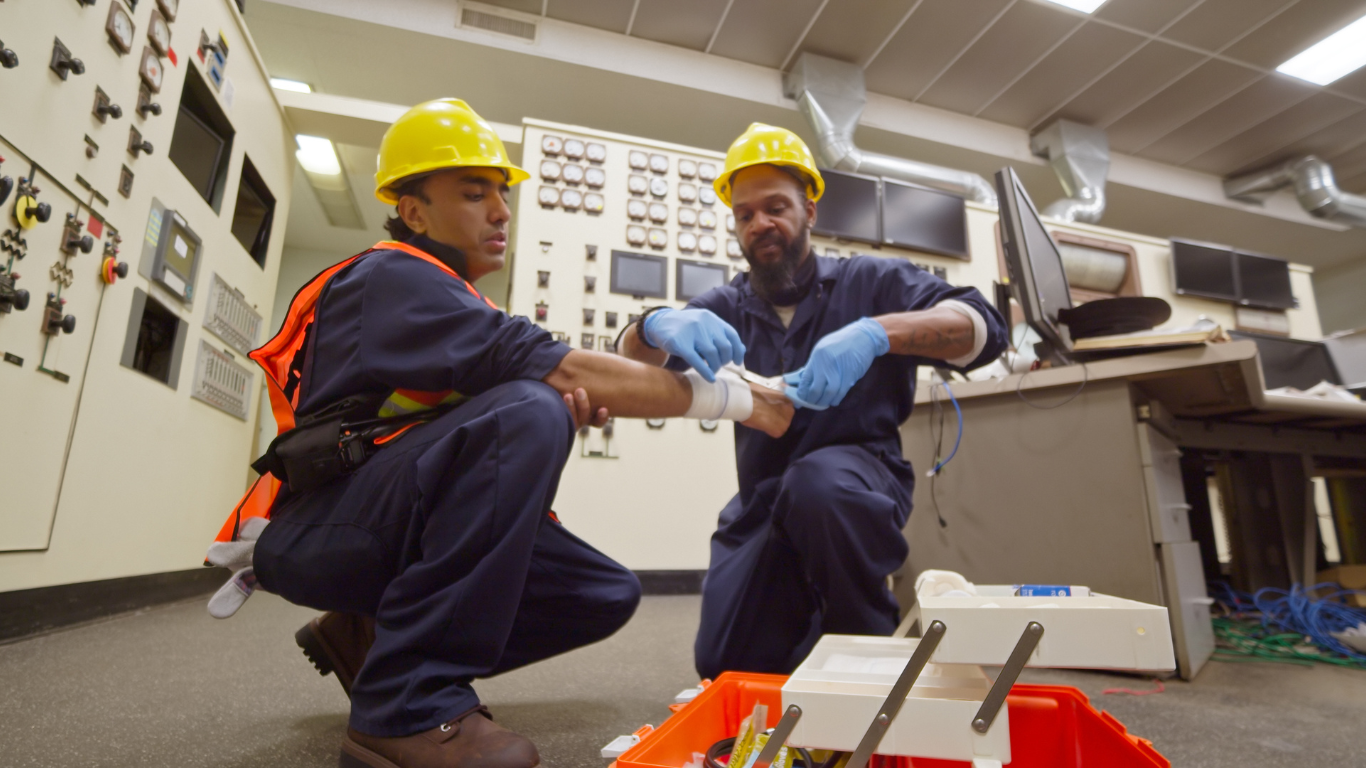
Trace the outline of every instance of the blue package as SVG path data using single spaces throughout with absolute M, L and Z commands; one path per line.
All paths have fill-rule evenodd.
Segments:
M 1016 590 L 1016 596 L 1056 597 L 1063 596 L 1072 596 L 1072 591 L 1070 586 L 1062 585 L 1051 585 L 1029 584 L 1027 585 L 1019 585 Z

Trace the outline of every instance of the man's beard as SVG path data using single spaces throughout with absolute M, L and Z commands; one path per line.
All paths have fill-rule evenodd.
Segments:
M 748 282 L 757 295 L 770 303 L 786 306 L 794 304 L 801 299 L 796 278 L 808 245 L 806 237 L 799 237 L 793 241 L 784 243 L 781 235 L 776 231 L 753 243 L 742 251 L 750 267 Z M 752 255 L 754 251 L 773 243 L 782 245 L 781 257 L 775 262 L 766 264 L 757 262 Z

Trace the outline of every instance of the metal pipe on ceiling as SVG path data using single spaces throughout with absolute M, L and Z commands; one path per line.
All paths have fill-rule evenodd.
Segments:
M 1106 208 L 1105 186 L 1110 164 L 1110 154 L 1107 136 L 1103 130 L 1066 120 L 1058 119 L 1031 138 L 1031 152 L 1047 160 L 1057 176 L 1067 196 L 1050 204 L 1042 211 L 1043 215 L 1066 221 L 1077 221 L 1094 224 L 1099 222 Z
M 1306 211 L 1315 217 L 1339 222 L 1366 229 L 1366 197 L 1346 192 L 1337 186 L 1332 168 L 1329 164 L 1313 155 L 1287 161 L 1268 168 L 1228 179 L 1223 182 L 1225 194 L 1230 198 L 1259 203 L 1281 188 L 1292 187 L 1299 203 Z

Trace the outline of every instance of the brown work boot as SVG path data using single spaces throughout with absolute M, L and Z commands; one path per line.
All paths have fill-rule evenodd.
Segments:
M 349 729 L 342 743 L 339 768 L 534 768 L 540 764 L 537 748 L 527 739 L 493 722 L 485 707 L 479 706 L 432 730 L 406 737 L 375 737 Z
M 358 673 L 375 638 L 373 618 L 357 614 L 337 612 L 327 612 L 313 620 L 296 632 L 295 639 L 307 657 L 323 676 L 333 672 L 349 697 L 354 677 Z

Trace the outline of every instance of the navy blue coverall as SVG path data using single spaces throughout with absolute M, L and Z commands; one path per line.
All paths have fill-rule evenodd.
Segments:
M 885 579 L 902 565 L 909 551 L 902 532 L 911 510 L 914 475 L 902 455 L 899 427 L 912 413 L 916 365 L 946 363 L 887 353 L 878 358 L 840 404 L 823 411 L 798 409 L 785 436 L 778 438 L 735 424 L 739 494 L 721 511 L 718 529 L 712 537 L 710 567 L 704 580 L 701 623 L 695 646 L 695 664 L 703 678 L 728 670 L 790 674 L 824 633 L 890 635 L 898 623 L 898 608 Z M 775 376 L 802 368 L 819 339 L 863 317 L 926 309 L 951 298 L 967 303 L 985 319 L 989 338 L 969 369 L 989 362 L 1004 350 L 1007 332 L 1000 316 L 975 288 L 956 288 L 903 260 L 865 256 L 839 259 L 812 255 L 817 259 L 815 280 L 786 329 L 770 304 L 755 294 L 745 273 L 689 302 L 689 307 L 709 309 L 736 329 L 746 347 L 745 368 L 762 376 Z M 687 368 L 679 358 L 670 358 L 669 367 L 680 370 Z
M 573 421 L 559 394 L 541 381 L 570 350 L 539 327 L 491 308 L 465 286 L 424 261 L 395 250 L 369 254 L 335 275 L 319 299 L 310 372 L 305 373 L 300 415 L 354 394 L 386 394 L 395 389 L 459 392 L 471 397 L 452 411 L 393 440 L 353 474 L 305 494 L 283 492 L 255 549 L 254 563 L 261 586 L 295 603 L 323 610 L 361 613 L 376 617 L 375 641 L 352 687 L 351 727 L 375 736 L 405 736 L 430 729 L 479 704 L 470 680 L 497 674 L 606 638 L 632 617 L 641 591 L 636 576 L 565 530 L 549 513 L 575 431 Z M 462 253 L 420 236 L 409 242 L 465 274 Z

